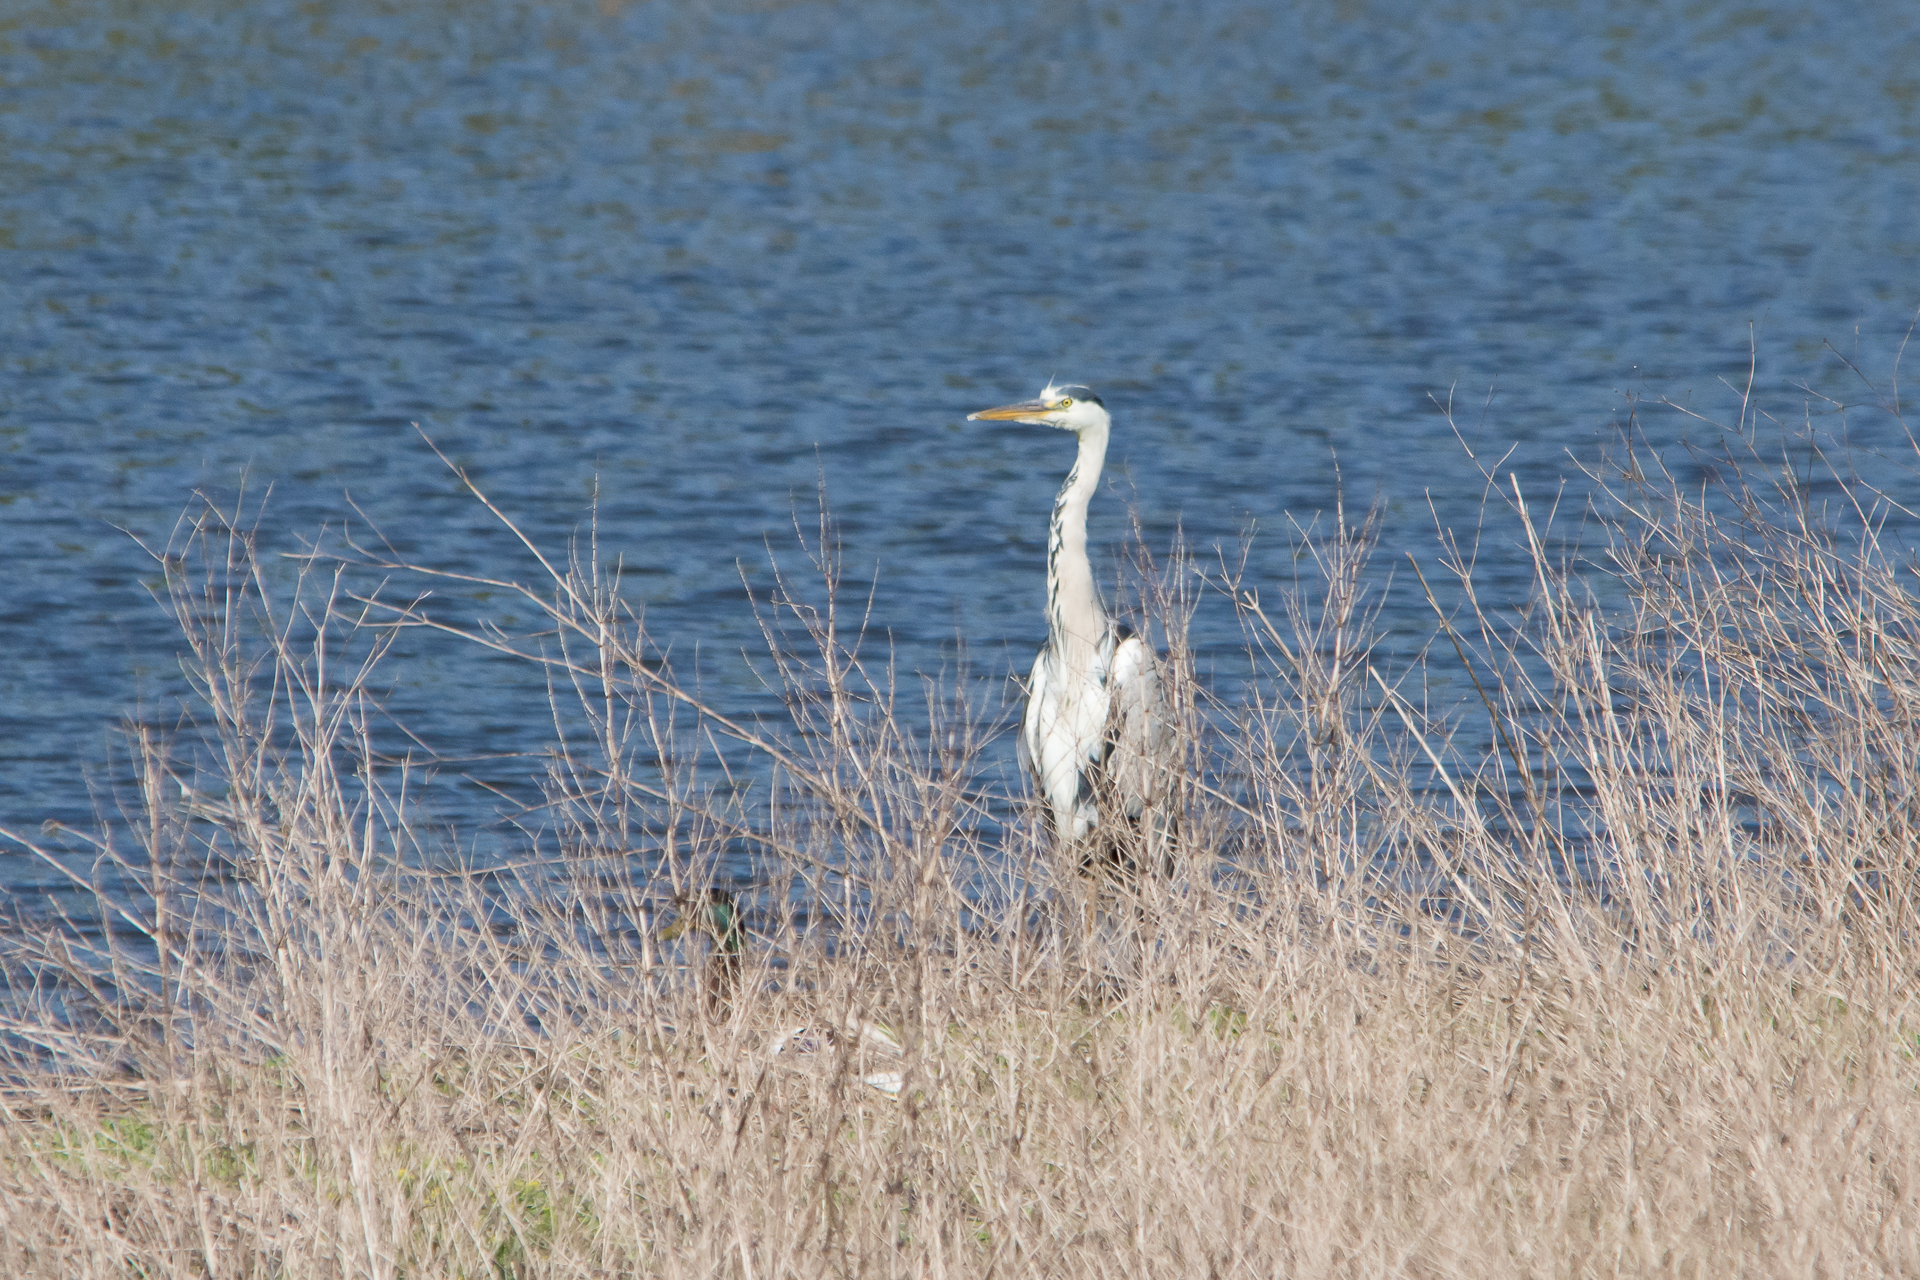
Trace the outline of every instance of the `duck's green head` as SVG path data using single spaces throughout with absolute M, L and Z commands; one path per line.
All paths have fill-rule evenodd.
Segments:
M 708 889 L 681 904 L 676 919 L 658 935 L 663 942 L 676 940 L 691 929 L 708 933 L 723 952 L 739 953 L 745 949 L 745 938 L 737 907 L 731 895 L 724 890 Z

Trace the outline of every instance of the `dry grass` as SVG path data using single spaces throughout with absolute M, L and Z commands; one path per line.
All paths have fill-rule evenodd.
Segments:
M 311 558 L 296 598 L 275 598 L 233 518 L 201 510 L 163 556 L 216 760 L 218 802 L 180 792 L 168 746 L 143 739 L 139 799 L 94 838 L 102 875 L 144 887 L 99 895 L 111 931 L 23 921 L 7 934 L 13 1082 L 0 1128 L 0 1272 L 23 1276 L 1339 1276 L 1886 1275 L 1920 1272 L 1920 1084 L 1914 1007 L 1920 600 L 1867 509 L 1822 520 L 1797 489 L 1726 485 L 1713 503 L 1628 469 L 1612 494 L 1584 577 L 1563 570 L 1517 494 L 1505 514 L 1534 548 L 1538 582 L 1526 617 L 1505 620 L 1473 607 L 1469 548 L 1424 572 L 1459 597 L 1426 668 L 1480 692 L 1453 731 L 1371 661 L 1366 529 L 1340 528 L 1308 548 L 1320 576 L 1286 591 L 1214 575 L 1243 615 L 1266 678 L 1242 705 L 1213 705 L 1184 677 L 1182 572 L 1159 575 L 1149 603 L 1169 632 L 1192 766 L 1179 876 L 1120 903 L 1062 868 L 991 795 L 965 687 L 926 690 L 929 714 L 901 715 L 892 672 L 867 666 L 825 588 L 768 602 L 768 639 L 795 718 L 780 732 L 719 717 L 673 676 L 588 547 L 522 594 L 546 619 L 541 638 L 463 633 L 550 670 L 563 749 L 552 758 L 549 858 L 483 874 L 456 871 L 410 819 L 407 770 L 374 754 L 368 681 L 396 627 L 456 625 L 420 601 L 350 598 L 326 558 Z M 721 1005 L 652 936 L 653 912 L 745 848 L 762 868 L 746 981 Z M 754 760 L 758 790 L 736 787 L 715 747 Z M 902 1049 L 841 1030 L 861 1022 L 889 1027 Z M 1456 746 L 1484 716 L 1492 753 Z M 897 1098 L 862 1077 L 900 1072 Z

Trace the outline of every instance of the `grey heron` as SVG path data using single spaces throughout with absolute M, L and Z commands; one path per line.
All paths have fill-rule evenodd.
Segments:
M 1170 761 L 1172 739 L 1159 661 L 1144 639 L 1106 615 L 1087 554 L 1086 516 L 1103 468 L 1112 420 L 1101 399 L 1086 386 L 1049 384 L 1036 399 L 973 413 L 968 419 L 1009 421 L 1067 429 L 1078 439 L 1077 457 L 1054 503 L 1048 539 L 1047 604 L 1048 635 L 1034 663 L 1019 745 L 1020 755 L 1043 797 L 1055 843 L 1079 853 L 1083 870 L 1103 869 L 1125 875 L 1170 870 L 1174 827 Z

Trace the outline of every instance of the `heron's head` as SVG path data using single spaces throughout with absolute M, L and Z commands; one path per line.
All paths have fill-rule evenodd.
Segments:
M 1103 429 L 1110 423 L 1110 418 L 1099 396 L 1086 386 L 1050 384 L 1033 400 L 980 411 L 969 415 L 969 420 L 1002 420 L 1057 427 L 1079 434 L 1095 427 Z

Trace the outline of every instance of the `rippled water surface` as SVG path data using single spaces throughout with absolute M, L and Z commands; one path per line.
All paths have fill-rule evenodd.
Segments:
M 116 721 L 139 701 L 160 722 L 178 691 L 174 633 L 145 593 L 157 574 L 129 533 L 162 542 L 193 491 L 264 493 L 266 543 L 284 551 L 357 507 L 426 561 L 520 577 L 532 568 L 430 454 L 415 421 L 550 546 L 582 527 L 597 476 L 604 547 L 625 557 L 630 592 L 731 710 L 770 709 L 734 655 L 756 642 L 740 571 L 759 584 L 824 482 L 854 579 L 907 671 L 940 668 L 964 635 L 977 665 L 1024 664 L 1038 638 L 1045 515 L 1071 443 L 1043 430 L 963 421 L 968 411 L 1030 394 L 1049 374 L 1096 385 L 1117 417 L 1095 542 L 1112 552 L 1135 502 L 1149 542 L 1230 543 L 1257 524 L 1256 580 L 1290 574 L 1285 519 L 1383 498 L 1386 560 L 1434 554 L 1434 522 L 1471 523 L 1482 483 L 1435 404 L 1453 395 L 1472 444 L 1546 498 L 1642 396 L 1733 417 L 1757 341 L 1761 402 L 1784 415 L 1874 397 L 1823 342 L 1884 385 L 1920 290 L 1920 10 L 1902 0 L 1767 6 L 1730 3 L 1143 4 L 310 2 L 22 3 L 0 21 L 0 824 L 86 820 Z M 549 735 L 538 677 L 415 639 L 392 668 L 394 711 L 445 751 L 538 751 Z M 1394 587 L 1386 616 L 1404 653 L 1427 637 L 1425 603 Z M 1646 409 L 1640 425 L 1660 447 L 1713 432 L 1672 409 Z M 1861 412 L 1847 424 L 1864 457 L 1903 445 L 1889 418 Z M 1195 622 L 1207 651 L 1238 645 L 1232 612 L 1213 601 Z M 477 822 L 498 802 L 465 783 L 438 798 L 448 817 Z M 1525 574 L 1491 556 L 1488 591 L 1518 599 Z M 535 767 L 523 758 L 480 767 L 511 792 Z M 0 883 L 41 874 L 0 854 Z

